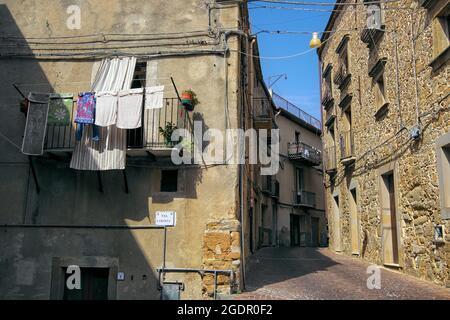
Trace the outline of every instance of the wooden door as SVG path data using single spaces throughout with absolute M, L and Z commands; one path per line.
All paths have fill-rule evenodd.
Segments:
M 291 214 L 290 217 L 290 230 L 291 246 L 300 246 L 300 219 L 298 215 Z
M 397 215 L 395 199 L 394 177 L 392 173 L 383 176 L 382 191 L 382 224 L 383 230 L 382 234 L 383 242 L 383 250 L 384 264 L 391 265 L 397 265 L 399 262 L 398 237 L 397 222 Z
M 311 236 L 312 240 L 311 245 L 314 247 L 318 247 L 320 243 L 319 235 L 320 237 L 319 228 L 319 218 L 312 217 L 311 220 Z
M 350 211 L 351 225 L 351 245 L 352 253 L 355 254 L 359 254 L 359 236 L 360 238 L 359 227 L 358 215 L 357 206 L 356 193 L 356 189 L 352 189 L 351 191 L 350 189 L 349 200 Z

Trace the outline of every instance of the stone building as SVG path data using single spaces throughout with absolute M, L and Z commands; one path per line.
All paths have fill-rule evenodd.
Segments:
M 276 122 L 280 131 L 280 169 L 276 177 L 280 185 L 280 197 L 277 204 L 277 244 L 281 246 L 327 246 L 327 224 L 323 198 L 324 194 L 323 181 L 322 159 L 321 122 L 275 93 L 273 95 L 275 103 L 279 108 L 279 114 L 276 118 Z
M 450 168 L 449 158 L 450 135 L 449 92 L 449 25 L 450 1 L 410 0 L 389 2 L 341 1 L 335 7 L 322 38 L 322 44 L 318 51 L 321 71 L 321 84 L 326 202 L 326 209 L 329 222 L 331 248 L 338 252 L 357 256 L 371 262 L 391 268 L 443 285 L 449 285 L 450 250 L 449 240 Z
M 252 229 L 248 230 L 248 248 L 254 253 L 258 248 L 270 246 L 327 246 L 327 225 L 323 203 L 323 173 L 321 165 L 322 159 L 321 122 L 271 90 L 269 90 L 264 82 L 259 59 L 258 43 L 255 39 L 252 46 L 254 58 L 254 74 L 250 75 L 254 82 L 252 95 L 254 128 L 260 130 L 278 129 L 278 137 L 272 137 L 268 134 L 269 146 L 272 139 L 280 142 L 277 152 L 279 156 L 279 167 L 274 175 L 260 175 L 260 167 L 256 166 L 250 171 L 250 175 L 255 175 L 253 179 L 254 183 L 249 202 L 252 206 L 248 213 L 247 218 Z
M 0 297 L 4 299 L 86 299 L 97 298 L 120 299 L 159 299 L 162 290 L 167 298 L 198 298 L 215 296 L 215 282 L 219 293 L 227 294 L 243 288 L 245 277 L 245 261 L 249 254 L 249 232 L 253 227 L 246 218 L 253 205 L 250 200 L 254 178 L 243 174 L 254 165 L 196 163 L 175 165 L 170 158 L 175 149 L 159 130 L 166 134 L 171 126 L 183 127 L 192 135 L 192 123 L 200 123 L 201 129 L 247 129 L 253 127 L 251 95 L 255 84 L 251 81 L 255 62 L 248 54 L 254 50 L 248 28 L 247 6 L 239 1 L 156 1 L 84 0 L 74 1 L 0 0 L 0 112 L 0 203 Z M 91 127 L 82 133 L 82 141 L 76 141 L 73 110 L 67 125 L 48 124 L 41 130 L 38 116 L 32 117 L 31 103 L 25 118 L 18 103 L 32 93 L 65 93 L 74 97 L 95 87 L 101 75 L 111 76 L 114 61 L 136 58 L 130 87 L 164 86 L 163 105 L 157 110 L 144 108 L 141 128 L 124 131 L 118 128 L 101 129 L 100 139 L 107 137 L 126 143 L 124 149 L 98 149 L 92 146 Z M 35 138 L 42 134 L 45 139 L 42 155 L 23 155 L 22 141 L 32 144 L 37 141 L 23 139 L 26 122 L 34 128 Z M 84 290 L 72 292 L 64 284 L 72 265 L 80 266 Z M 190 88 L 194 90 L 199 101 L 193 111 L 183 111 L 177 95 Z M 160 215 L 176 213 L 175 226 L 162 228 L 156 212 Z M 88 161 L 84 170 L 75 170 L 70 167 Z M 207 143 L 202 141 L 202 149 L 214 154 Z M 72 159 L 77 150 L 82 150 L 76 161 Z M 75 111 L 75 98 L 68 102 Z M 101 158 L 111 154 L 113 159 Z

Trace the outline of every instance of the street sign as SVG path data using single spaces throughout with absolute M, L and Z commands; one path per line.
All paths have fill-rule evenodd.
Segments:
M 174 211 L 158 211 L 155 213 L 156 217 L 155 221 L 156 225 L 160 226 L 173 227 L 176 225 L 176 212 Z

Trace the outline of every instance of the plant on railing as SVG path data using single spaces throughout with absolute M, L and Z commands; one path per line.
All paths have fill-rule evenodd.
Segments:
M 175 145 L 175 141 L 172 141 L 172 135 L 174 131 L 178 129 L 176 125 L 173 123 L 167 122 L 165 128 L 159 127 L 159 131 L 162 136 L 163 136 L 165 145 L 169 147 L 173 147 Z
M 188 111 L 193 111 L 196 105 L 200 103 L 195 92 L 191 89 L 189 89 L 182 92 L 181 99 L 182 104 L 186 109 Z

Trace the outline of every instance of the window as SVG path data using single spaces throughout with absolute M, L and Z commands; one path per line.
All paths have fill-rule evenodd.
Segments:
M 450 133 L 447 133 L 440 138 L 437 142 L 437 161 L 439 181 L 440 202 L 441 208 L 441 215 L 443 219 L 450 219 Z
M 450 26 L 449 28 L 450 22 L 450 8 L 439 14 L 433 21 L 432 25 L 433 29 L 433 56 L 436 57 L 446 50 L 450 42 L 449 38 Z
M 178 170 L 162 170 L 161 173 L 161 192 L 177 192 L 178 182 Z
M 380 58 L 377 62 L 371 69 L 368 76 L 372 77 L 373 83 L 373 87 L 375 103 L 376 110 L 375 117 L 379 119 L 386 113 L 387 109 L 386 97 L 385 80 L 384 74 L 385 66 L 387 62 L 387 58 Z
M 296 171 L 296 186 L 297 194 L 301 193 L 304 189 L 305 186 L 304 171 L 302 168 L 297 168 Z
M 430 23 L 431 21 L 433 42 L 433 59 L 430 64 L 434 71 L 440 68 L 446 61 L 450 59 L 450 0 L 421 0 L 420 3 L 427 11 L 427 18 Z
M 380 107 L 384 105 L 385 101 L 385 91 L 384 78 L 384 74 L 382 74 L 378 77 L 379 78 L 375 80 L 376 84 L 375 100 L 376 106 Z
M 345 35 L 338 46 L 336 50 L 337 55 L 338 53 L 339 61 L 339 65 L 334 77 L 334 83 L 337 85 L 341 87 L 345 83 L 349 83 L 346 81 L 348 74 L 349 76 L 349 66 L 348 47 L 349 35 Z
M 295 141 L 296 143 L 300 142 L 300 132 L 296 131 L 295 134 Z
M 147 62 L 137 62 L 136 65 L 133 77 L 132 85 L 132 89 L 145 88 L 146 84 L 147 68 Z M 141 128 L 127 130 L 127 148 L 142 148 L 144 143 L 143 134 L 143 127 L 139 127 Z
M 324 71 L 322 76 L 323 80 L 323 84 L 324 86 L 323 90 L 322 105 L 324 105 L 325 109 L 327 109 L 331 106 L 332 102 L 332 81 L 331 77 L 332 71 L 332 65 L 328 64 Z

